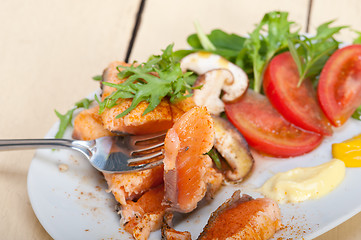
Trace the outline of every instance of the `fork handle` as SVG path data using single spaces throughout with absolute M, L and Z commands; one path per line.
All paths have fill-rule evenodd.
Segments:
M 5 150 L 18 150 L 27 149 L 46 148 L 73 148 L 74 146 L 73 144 L 74 140 L 66 139 L 1 139 L 0 142 L 0 151 Z

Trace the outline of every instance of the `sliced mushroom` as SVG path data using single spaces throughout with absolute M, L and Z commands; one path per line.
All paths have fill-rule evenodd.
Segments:
M 222 98 L 222 100 L 227 101 L 232 101 L 239 97 L 244 93 L 247 88 L 248 84 L 248 79 L 247 75 L 241 68 L 234 64 L 230 62 L 226 59 L 218 55 L 210 53 L 204 52 L 197 52 L 188 55 L 181 60 L 181 66 L 182 70 L 190 70 L 200 75 L 205 73 L 211 70 L 221 68 L 229 70 L 233 74 L 233 78 L 225 82 L 223 86 L 225 93 Z
M 227 120 L 217 116 L 213 116 L 214 127 L 215 131 L 215 142 L 214 146 L 217 150 L 227 162 L 231 169 L 226 171 L 226 179 L 233 181 L 241 181 L 251 170 L 253 166 L 254 162 L 253 156 L 251 154 L 248 145 L 246 141 L 238 130 Z
M 199 76 L 194 86 L 202 86 L 202 89 L 194 89 L 193 99 L 195 104 L 199 106 L 206 106 L 209 112 L 214 115 L 218 115 L 224 111 L 224 104 L 220 97 L 222 91 L 227 82 L 233 82 L 233 77 L 232 73 L 228 70 L 224 69 L 215 69 L 207 72 Z

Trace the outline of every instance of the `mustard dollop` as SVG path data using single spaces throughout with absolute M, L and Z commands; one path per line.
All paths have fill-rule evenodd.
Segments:
M 361 167 L 361 134 L 352 138 L 341 143 L 338 143 L 332 144 L 332 151 L 333 157 L 341 160 L 345 162 L 346 167 Z

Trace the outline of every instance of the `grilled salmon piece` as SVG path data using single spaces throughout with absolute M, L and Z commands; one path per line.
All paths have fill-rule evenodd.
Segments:
M 144 101 L 142 102 L 134 109 L 125 116 L 117 119 L 116 116 L 120 114 L 127 109 L 131 105 L 132 99 L 119 99 L 116 106 L 110 109 L 105 109 L 101 115 L 103 124 L 106 129 L 112 132 L 122 132 L 134 134 L 144 134 L 156 132 L 168 129 L 173 125 L 172 115 L 168 100 L 164 98 L 161 102 L 154 110 L 144 115 L 143 114 L 144 110 L 148 107 L 148 103 Z M 115 61 L 117 62 L 112 62 L 104 72 L 102 77 L 103 81 L 112 83 L 119 84 L 125 81 L 125 79 L 119 79 L 117 76 L 118 72 L 117 67 L 121 68 L 123 66 L 131 66 L 123 62 Z M 102 101 L 113 92 L 117 89 L 103 85 Z
M 123 205 L 121 211 L 122 218 L 125 223 L 124 226 L 126 231 L 132 234 L 135 239 L 147 239 L 151 231 L 154 231 L 160 229 L 163 217 L 165 213 L 166 206 L 161 203 L 164 197 L 164 185 L 159 185 L 158 187 L 151 189 L 145 193 L 136 201 L 132 201 L 128 200 L 126 205 Z
M 175 103 L 171 103 L 170 106 L 171 109 L 173 122 L 175 122 L 186 112 L 190 110 L 194 107 L 196 106 L 194 102 L 192 97 L 188 97 L 180 101 L 176 101 Z
M 162 240 L 191 240 L 191 236 L 190 232 L 186 231 L 183 232 L 179 231 L 176 230 L 172 228 L 173 223 L 172 225 L 173 214 L 170 212 L 166 212 L 163 218 L 163 221 L 161 230 Z
M 103 123 L 105 128 L 111 132 L 128 133 L 139 135 L 142 134 L 147 134 L 162 131 L 170 128 L 173 124 L 171 110 L 167 99 L 163 99 L 157 107 L 152 111 L 144 115 L 143 114 L 144 110 L 148 107 L 149 103 L 142 101 L 136 108 L 131 111 L 125 116 L 117 119 L 116 116 L 120 114 L 127 109 L 131 105 L 132 99 L 119 99 L 117 105 L 109 109 L 105 109 L 101 115 Z
M 267 198 L 260 198 L 256 199 L 244 194 L 241 198 L 239 190 L 234 193 L 232 197 L 223 204 L 214 212 L 212 214 L 198 240 L 219 239 L 217 240 L 228 239 L 233 239 L 252 240 L 257 239 L 262 240 L 271 238 L 277 230 L 279 230 L 281 226 L 281 219 L 280 210 L 276 202 Z
M 154 168 L 138 172 L 126 173 L 116 173 L 112 174 L 104 173 L 105 178 L 109 187 L 109 191 L 111 191 L 118 202 L 122 205 L 126 205 L 128 203 L 125 201 L 135 199 L 141 196 L 145 192 L 163 183 L 163 166 L 159 166 Z
M 119 84 L 125 81 L 125 79 L 119 79 L 117 76 L 119 72 L 117 68 L 119 67 L 120 71 L 122 66 L 124 66 L 128 67 L 132 65 L 122 61 L 113 61 L 115 62 L 111 62 L 108 66 L 103 72 L 102 79 L 102 81 L 108 82 L 116 84 Z M 102 86 L 102 100 L 103 100 L 113 92 L 117 90 L 116 89 L 112 87 L 104 85 L 100 85 Z
M 147 191 L 151 188 L 155 187 L 163 183 L 163 166 L 159 166 L 152 169 L 138 172 L 123 174 L 113 174 L 103 173 L 109 187 L 109 191 L 111 191 L 119 203 L 126 204 L 126 200 L 138 198 L 143 193 Z M 115 135 L 103 128 L 102 122 L 98 113 L 98 105 L 96 107 L 83 111 L 75 118 L 74 123 L 73 138 L 83 140 L 92 140 L 101 137 Z
M 93 140 L 102 137 L 115 135 L 105 129 L 104 129 L 100 115 L 98 114 L 99 108 L 99 106 L 95 106 L 95 107 L 81 111 L 75 118 L 74 121 L 74 127 L 72 137 L 75 139 L 84 140 L 88 141 L 89 140 Z
M 168 132 L 166 136 L 164 149 L 165 153 L 164 164 L 165 200 L 170 206 L 171 210 L 187 213 L 197 208 L 197 204 L 205 195 L 207 188 L 214 183 L 218 183 L 222 182 L 222 174 L 216 172 L 212 167 L 212 161 L 208 155 L 202 155 L 209 151 L 212 147 L 214 142 L 214 132 L 212 119 L 205 107 L 194 107 L 179 118 L 174 125 Z M 216 187 L 212 190 L 216 191 Z

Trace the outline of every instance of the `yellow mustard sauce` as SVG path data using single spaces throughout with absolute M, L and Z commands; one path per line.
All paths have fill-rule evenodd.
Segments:
M 202 58 L 209 58 L 211 55 L 211 53 L 204 51 L 199 51 L 198 54 L 199 57 Z
M 273 199 L 280 203 L 296 203 L 311 199 L 317 199 L 329 193 L 341 183 L 345 175 L 345 165 L 343 161 L 336 159 L 332 159 L 332 160 L 323 164 L 313 167 L 301 168 L 297 168 L 284 172 L 276 174 L 271 178 L 259 189 L 263 195 Z
M 221 67 L 222 68 L 229 69 L 229 64 L 228 66 L 229 62 L 227 59 L 226 59 L 222 57 L 220 57 L 218 61 L 218 62 Z
M 332 144 L 332 151 L 333 157 L 341 160 L 345 163 L 346 167 L 361 167 L 361 134 L 352 138 L 341 143 L 338 143 Z

